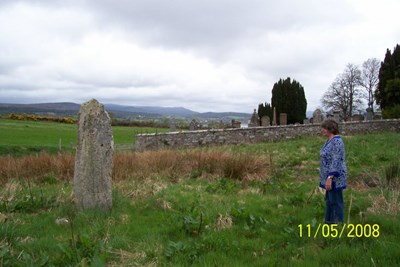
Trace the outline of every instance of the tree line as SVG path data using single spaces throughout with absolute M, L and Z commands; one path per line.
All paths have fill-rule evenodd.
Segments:
M 337 75 L 337 76 L 321 99 L 323 107 L 327 110 L 339 110 L 344 120 L 345 120 L 357 112 L 361 113 L 364 108 L 364 101 L 367 102 L 368 110 L 373 113 L 380 108 L 383 118 L 400 118 L 400 46 L 397 44 L 392 53 L 388 48 L 383 63 L 375 58 L 371 58 L 367 60 L 360 66 L 351 63 L 347 64 L 343 72 Z
M 346 120 L 356 113 L 362 113 L 365 109 L 365 101 L 367 104 L 367 111 L 374 112 L 381 109 L 383 118 L 400 118 L 400 46 L 397 44 L 392 53 L 388 48 L 383 62 L 376 58 L 370 58 L 363 62 L 361 66 L 351 63 L 347 64 L 343 72 L 337 75 L 335 79 L 321 98 L 321 104 L 326 112 L 339 111 L 343 120 Z M 289 124 L 302 123 L 306 116 L 307 101 L 306 100 L 303 86 L 298 82 L 289 77 L 286 79 L 281 79 L 275 83 L 272 89 L 272 94 L 271 103 L 261 103 L 258 107 L 258 113 L 259 117 L 266 116 L 273 118 L 273 108 L 276 109 L 277 119 L 279 125 L 279 113 L 287 113 L 287 121 Z

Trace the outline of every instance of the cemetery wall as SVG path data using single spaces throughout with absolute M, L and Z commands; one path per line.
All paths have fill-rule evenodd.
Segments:
M 149 134 L 140 134 L 136 136 L 135 148 L 137 151 L 154 150 L 173 148 L 191 148 L 203 146 L 248 143 L 271 142 L 296 138 L 304 136 L 320 136 L 320 124 L 304 124 L 302 125 L 272 126 L 266 127 L 259 127 L 232 129 L 223 129 L 207 130 L 189 131 Z M 394 132 L 400 132 L 400 120 L 379 120 L 375 121 L 353 122 L 339 123 L 340 135 L 354 135 L 389 131 Z

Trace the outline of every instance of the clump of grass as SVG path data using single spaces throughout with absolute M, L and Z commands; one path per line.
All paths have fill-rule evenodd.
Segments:
M 400 199 L 399 201 L 400 192 L 398 191 L 391 191 L 386 194 L 382 193 L 376 197 L 372 197 L 372 206 L 367 210 L 370 212 L 377 214 L 382 214 L 397 215 L 400 210 Z
M 384 176 L 384 182 L 387 188 L 391 190 L 399 190 L 400 188 L 400 161 L 390 163 L 385 169 Z
M 217 219 L 215 228 L 218 232 L 219 231 L 232 228 L 233 224 L 233 220 L 231 216 L 227 214 L 223 215 L 221 214 L 220 213 Z
M 235 154 L 232 156 L 230 156 L 223 161 L 223 176 L 228 178 L 232 178 L 241 180 L 246 179 L 251 179 L 251 175 L 258 174 L 262 174 L 262 172 L 267 170 L 265 162 L 271 163 L 265 159 L 264 160 L 258 157 L 253 156 L 244 154 Z

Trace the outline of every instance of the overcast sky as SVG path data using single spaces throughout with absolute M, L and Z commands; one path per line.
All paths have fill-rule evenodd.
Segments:
M 387 48 L 392 50 L 400 41 L 399 0 L 228 0 L 17 0 L 0 0 L 0 103 L 82 102 L 95 98 L 104 103 L 143 106 L 180 106 L 197 111 L 233 111 L 250 113 L 262 102 L 270 102 L 273 84 L 281 78 L 291 77 L 303 85 L 308 103 L 307 110 L 313 110 L 320 105 L 320 98 L 338 74 L 343 71 L 348 63 L 361 64 L 369 58 L 375 57 L 382 61 Z

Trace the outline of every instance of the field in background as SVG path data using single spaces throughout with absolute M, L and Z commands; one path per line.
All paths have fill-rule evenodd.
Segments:
M 397 132 L 344 137 L 349 173 L 349 185 L 345 192 L 345 222 L 357 225 L 379 225 L 379 237 L 347 237 L 347 230 L 342 238 L 323 237 L 321 232 L 313 238 L 318 225 L 323 222 L 324 196 L 318 189 L 319 151 L 325 140 L 321 137 L 311 137 L 281 142 L 216 147 L 187 150 L 148 152 L 140 153 L 117 151 L 114 160 L 113 210 L 109 215 L 95 212 L 75 213 L 73 208 L 71 181 L 73 174 L 74 156 L 70 153 L 37 153 L 15 157 L 0 156 L 0 266 L 248 266 L 396 266 L 400 260 L 400 201 L 399 197 L 400 173 L 400 137 Z M 53 131 L 43 124 L 43 128 L 35 130 L 40 138 Z M 14 134 L 15 146 L 24 142 Z M 308 224 L 312 228 L 309 236 L 306 230 Z M 299 224 L 304 228 L 301 238 Z
M 15 155 L 21 155 L 29 153 L 37 153 L 43 150 L 52 153 L 63 151 L 74 151 L 77 135 L 77 125 L 49 122 L 20 121 L 4 119 L 0 119 L 0 155 L 4 155 L 8 154 Z M 169 129 L 146 128 L 126 127 L 114 126 L 113 131 L 114 141 L 116 150 L 128 150 L 133 148 L 134 141 L 136 134 L 143 133 L 164 132 Z

